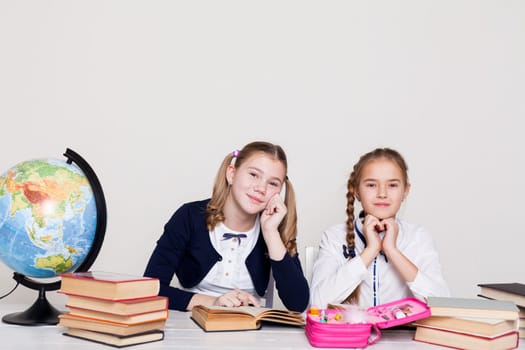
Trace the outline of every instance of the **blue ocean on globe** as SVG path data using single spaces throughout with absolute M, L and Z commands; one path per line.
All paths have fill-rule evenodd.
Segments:
M 86 176 L 77 166 L 58 159 L 40 159 L 19 163 L 0 176 L 0 260 L 14 271 L 30 277 L 41 278 L 55 277 L 59 274 L 75 270 L 87 256 L 94 242 L 97 223 L 97 211 L 92 189 Z

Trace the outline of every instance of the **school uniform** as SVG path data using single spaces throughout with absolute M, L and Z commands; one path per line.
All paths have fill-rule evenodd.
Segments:
M 217 269 L 216 264 L 227 263 L 214 247 L 206 223 L 206 206 L 210 199 L 187 203 L 177 210 L 165 226 L 163 234 L 158 241 L 146 268 L 144 276 L 160 278 L 160 294 L 169 297 L 169 309 L 185 311 L 192 297 L 199 290 L 197 287 L 215 266 L 214 274 L 222 269 Z M 303 274 L 297 253 L 293 258 L 287 252 L 281 261 L 275 261 L 269 258 L 267 248 L 261 232 L 258 232 L 258 237 L 254 243 L 251 252 L 246 252 L 245 266 L 253 284 L 253 290 L 261 297 L 265 294 L 271 271 L 273 275 L 278 295 L 286 308 L 296 311 L 304 311 L 308 305 L 309 297 L 309 290 L 307 282 Z M 181 289 L 169 286 L 175 274 L 177 276 Z M 235 271 L 245 271 L 244 267 Z
M 314 263 L 311 290 L 311 304 L 323 308 L 329 303 L 342 303 L 359 285 L 359 305 L 363 307 L 369 307 L 412 296 L 422 299 L 428 296 L 449 296 L 449 289 L 443 277 L 438 255 L 431 236 L 422 226 L 408 223 L 402 220 L 397 220 L 399 231 L 396 244 L 400 250 L 419 270 L 413 282 L 406 282 L 395 268 L 383 254 L 379 254 L 367 268 L 363 262 L 360 256 L 365 247 L 365 241 L 360 220 L 355 220 L 355 252 L 348 249 L 346 239 L 346 224 L 334 225 L 324 232 L 321 240 L 318 257 Z M 355 254 L 354 258 L 347 258 Z

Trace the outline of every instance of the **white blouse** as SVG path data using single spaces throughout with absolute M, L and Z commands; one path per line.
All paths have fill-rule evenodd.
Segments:
M 213 231 L 210 232 L 210 238 L 212 245 L 221 256 L 222 260 L 217 262 L 211 269 L 202 281 L 196 286 L 184 290 L 215 296 L 219 296 L 233 289 L 240 289 L 256 296 L 255 288 L 245 263 L 246 259 L 253 249 L 257 242 L 260 231 L 260 224 L 259 217 L 257 217 L 254 227 L 248 231 L 244 232 L 232 230 L 227 227 L 222 223 L 218 224 Z M 227 233 L 238 235 L 244 233 L 247 237 L 225 239 L 223 235 Z
M 443 277 L 438 255 L 431 236 L 422 226 L 408 223 L 402 220 L 396 220 L 400 227 L 396 245 L 401 251 L 419 270 L 413 282 L 405 282 L 393 265 L 387 262 L 383 255 L 378 255 L 367 269 L 360 256 L 365 246 L 356 231 L 355 238 L 355 245 L 356 257 L 351 259 L 345 258 L 346 248 L 346 224 L 333 225 L 323 233 L 318 256 L 314 264 L 311 289 L 311 304 L 324 309 L 328 303 L 342 303 L 359 285 L 359 305 L 363 307 L 369 307 L 412 296 L 422 299 L 428 296 L 450 296 L 449 289 Z M 362 223 L 356 219 L 356 230 L 362 231 Z

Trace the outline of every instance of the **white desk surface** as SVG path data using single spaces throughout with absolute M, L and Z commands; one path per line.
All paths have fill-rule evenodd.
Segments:
M 203 332 L 190 318 L 190 313 L 170 311 L 170 316 L 164 329 L 165 337 L 163 341 L 156 342 L 129 347 L 131 349 L 141 349 L 145 350 L 156 349 L 198 349 L 229 350 L 253 350 L 316 349 L 309 344 L 302 328 L 279 326 L 265 323 L 260 330 L 252 331 L 226 332 Z M 26 350 L 98 349 L 111 349 L 111 347 L 84 340 L 62 335 L 64 328 L 55 326 L 25 326 L 13 325 L 0 322 L 0 349 L 5 350 Z M 421 350 L 437 350 L 446 348 L 418 342 L 412 340 L 413 331 L 407 330 L 383 330 L 381 339 L 375 344 L 367 348 L 371 350 L 401 349 L 406 350 L 416 349 Z M 26 306 L 0 303 L 0 318 L 9 313 L 23 311 L 28 307 Z M 521 341 L 518 349 L 525 349 L 525 342 Z

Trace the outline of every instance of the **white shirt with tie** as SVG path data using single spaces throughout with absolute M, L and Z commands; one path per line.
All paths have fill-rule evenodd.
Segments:
M 369 307 L 412 296 L 422 299 L 428 296 L 449 296 L 450 292 L 442 274 L 439 257 L 432 238 L 428 231 L 419 225 L 413 224 L 397 219 L 399 230 L 397 245 L 401 251 L 419 270 L 413 282 L 406 282 L 392 264 L 388 263 L 383 255 L 378 255 L 367 269 L 360 256 L 366 244 L 355 233 L 355 247 L 356 257 L 351 259 L 344 256 L 348 254 L 346 247 L 346 224 L 341 224 L 330 227 L 323 233 L 317 258 L 313 267 L 310 304 L 324 309 L 328 303 L 341 303 L 352 293 L 355 288 L 359 286 L 359 305 L 363 307 Z M 360 220 L 356 220 L 356 230 L 362 231 L 362 224 Z
M 223 223 L 219 223 L 214 230 L 210 232 L 210 238 L 212 245 L 221 256 L 222 260 L 216 263 L 201 282 L 196 286 L 184 290 L 215 296 L 219 296 L 233 289 L 240 289 L 256 296 L 255 288 L 245 263 L 246 259 L 253 249 L 256 244 L 260 231 L 260 224 L 259 217 L 257 217 L 254 227 L 248 231 L 244 232 L 237 231 L 230 229 Z M 245 233 L 246 237 L 240 237 L 224 238 L 225 234 L 241 235 Z

